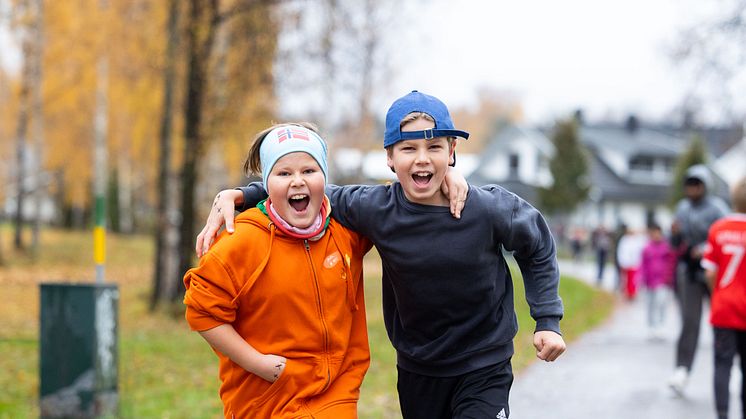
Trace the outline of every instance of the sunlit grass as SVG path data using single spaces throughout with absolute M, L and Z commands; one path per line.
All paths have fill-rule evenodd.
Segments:
M 120 236 L 108 234 L 106 280 L 117 283 L 120 291 L 119 316 L 119 378 L 120 416 L 124 418 L 222 418 L 222 407 L 218 395 L 217 359 L 203 339 L 189 330 L 181 314 L 173 315 L 171 309 L 149 314 L 147 304 L 152 276 L 152 238 L 147 236 Z M 37 262 L 32 262 L 29 254 L 12 250 L 8 226 L 0 231 L 1 247 L 6 264 L 0 268 L 0 361 L 0 418 L 38 418 L 39 283 L 54 281 L 94 282 L 92 232 L 50 230 L 43 232 L 43 243 Z M 359 408 L 361 418 L 400 418 L 396 388 L 395 355 L 384 329 L 381 310 L 380 262 L 374 250 L 366 259 L 366 300 L 372 363 L 363 385 Z M 606 317 L 613 305 L 613 298 L 572 279 L 562 279 L 561 291 L 567 313 L 562 325 L 565 338 L 571 340 Z M 516 308 L 521 329 L 516 339 L 516 354 L 513 361 L 517 373 L 535 359 L 532 341 L 533 321 L 529 318 L 521 281 L 518 275 L 514 281 L 516 288 Z

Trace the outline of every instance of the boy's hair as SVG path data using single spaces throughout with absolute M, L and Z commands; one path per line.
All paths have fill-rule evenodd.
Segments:
M 256 135 L 253 141 L 247 156 L 245 160 L 243 169 L 246 176 L 259 175 L 262 173 L 262 167 L 260 155 L 260 149 L 263 142 L 267 135 L 274 129 L 285 126 L 297 126 L 305 128 L 317 134 L 319 133 L 317 126 L 309 122 L 292 122 L 288 123 L 275 124 L 263 130 Z
M 732 190 L 731 195 L 732 204 L 735 211 L 741 213 L 746 213 L 746 176 L 738 181 L 736 183 Z
M 428 114 L 423 112 L 411 112 L 404 117 L 400 122 L 400 128 L 409 123 L 415 121 L 419 119 L 424 119 L 431 122 L 435 123 L 434 118 Z M 448 136 L 450 137 L 446 137 L 449 147 L 449 153 L 457 137 L 452 137 Z M 396 145 L 394 144 L 385 147 L 388 156 L 391 157 L 393 152 L 393 147 Z M 395 173 L 394 167 L 390 167 L 390 170 Z
M 415 121 L 419 119 L 424 119 L 431 122 L 435 123 L 434 118 L 428 114 L 423 112 L 411 112 L 402 119 L 399 124 L 400 128 L 404 127 L 408 123 Z M 447 139 L 449 146 L 452 146 L 454 141 L 457 137 L 448 136 Z M 389 156 L 393 149 L 393 144 L 386 147 L 385 148 Z

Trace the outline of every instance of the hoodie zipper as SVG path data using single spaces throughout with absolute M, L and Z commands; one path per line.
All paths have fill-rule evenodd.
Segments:
M 321 294 L 320 287 L 310 251 L 310 245 L 307 239 L 304 239 L 303 241 L 309 263 L 311 268 L 315 290 L 317 297 L 317 307 L 321 322 L 323 335 L 324 347 L 324 355 L 326 366 L 326 381 L 322 391 L 326 390 L 330 384 L 330 369 L 328 357 L 329 351 L 329 340 L 328 331 L 323 312 L 323 308 L 321 302 Z

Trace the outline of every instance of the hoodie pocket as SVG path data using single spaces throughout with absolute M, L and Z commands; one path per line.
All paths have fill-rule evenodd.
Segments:
M 287 358 L 285 367 L 279 378 L 274 382 L 260 395 L 251 403 L 250 410 L 259 408 L 273 398 L 287 383 L 293 371 L 293 362 Z

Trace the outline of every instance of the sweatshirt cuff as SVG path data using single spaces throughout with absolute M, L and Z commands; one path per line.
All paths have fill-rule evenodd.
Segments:
M 560 323 L 560 317 L 555 317 L 543 317 L 536 319 L 536 327 L 534 333 L 540 331 L 551 331 L 556 333 L 562 335 L 560 328 L 559 321 Z

